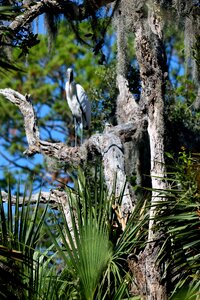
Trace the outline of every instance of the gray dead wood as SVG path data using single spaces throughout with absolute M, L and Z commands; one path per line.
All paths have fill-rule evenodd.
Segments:
M 168 186 L 165 177 L 166 172 L 165 168 L 164 151 L 164 99 L 166 76 L 165 77 L 166 67 L 165 54 L 162 42 L 162 18 L 158 1 L 148 1 L 148 14 L 146 18 L 144 16 L 145 7 L 139 11 L 135 11 L 135 15 L 133 16 L 134 22 L 135 43 L 137 60 L 139 65 L 142 90 L 140 102 L 147 114 L 148 128 L 147 126 L 150 146 L 150 150 L 151 170 L 150 170 L 152 189 L 151 206 L 149 213 L 150 219 L 149 224 L 147 245 L 144 250 L 137 257 L 137 261 L 133 260 L 132 267 L 133 276 L 138 284 L 138 286 L 142 299 L 149 300 L 167 300 L 166 283 L 163 276 L 164 265 L 157 264 L 157 256 L 162 244 L 162 232 L 153 228 L 156 224 L 155 216 L 157 215 L 156 204 L 159 201 L 163 201 L 166 199 L 162 194 L 162 190 L 166 190 Z
M 102 157 L 105 178 L 108 189 L 110 193 L 113 191 L 113 187 L 116 185 L 115 196 L 119 198 L 121 193 L 124 188 L 124 193 L 122 201 L 121 213 L 125 220 L 132 210 L 134 205 L 134 200 L 131 196 L 127 183 L 124 162 L 123 144 L 121 143 L 128 141 L 132 135 L 138 136 L 137 130 L 141 131 L 142 126 L 145 126 L 145 119 L 140 120 L 139 124 L 133 123 L 121 124 L 117 126 L 106 129 L 104 133 L 100 134 L 96 134 L 91 137 L 80 147 L 69 147 L 63 143 L 56 143 L 40 140 L 39 130 L 37 126 L 36 118 L 30 95 L 23 96 L 23 95 L 11 89 L 1 89 L 0 92 L 5 98 L 17 106 L 23 115 L 24 121 L 24 126 L 28 144 L 28 148 L 23 154 L 29 156 L 39 153 L 54 158 L 67 164 L 75 167 L 87 164 L 89 157 L 92 158 L 98 155 Z
M 39 200 L 40 204 L 48 204 L 51 208 L 55 209 L 59 209 L 62 207 L 63 212 L 67 223 L 70 230 L 72 227 L 71 216 L 70 212 L 69 205 L 68 197 L 66 191 L 54 190 L 49 191 L 51 192 L 42 192 L 34 194 L 31 195 L 31 197 L 27 196 L 28 197 L 20 197 L 19 195 L 18 200 L 17 199 L 17 197 L 13 195 L 11 196 L 7 193 L 5 191 L 1 191 L 1 198 L 3 202 L 6 202 L 11 201 L 11 204 L 15 206 L 16 202 L 17 201 L 19 206 L 25 205 L 23 206 L 30 205 L 35 205 Z

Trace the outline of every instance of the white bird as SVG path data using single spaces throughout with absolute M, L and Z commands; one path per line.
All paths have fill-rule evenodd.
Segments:
M 82 145 L 83 139 L 83 129 L 89 129 L 90 125 L 91 117 L 91 104 L 85 91 L 83 87 L 79 84 L 75 83 L 74 79 L 73 78 L 73 70 L 70 68 L 67 69 L 67 74 L 68 80 L 65 85 L 66 97 L 68 104 L 69 107 L 72 113 L 74 119 L 75 133 L 75 147 L 77 144 L 77 135 L 80 129 L 80 135 L 81 143 Z

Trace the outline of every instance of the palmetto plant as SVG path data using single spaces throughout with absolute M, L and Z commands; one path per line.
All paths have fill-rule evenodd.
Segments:
M 37 284 L 36 281 L 36 276 L 39 266 L 38 261 L 33 258 L 36 251 L 37 244 L 40 237 L 41 229 L 46 212 L 46 208 L 40 216 L 38 220 L 39 208 L 39 199 L 34 207 L 31 206 L 29 201 L 31 196 L 31 191 L 28 197 L 27 196 L 26 190 L 22 196 L 19 196 L 19 190 L 15 199 L 15 205 L 12 206 L 13 198 L 9 190 L 8 197 L 8 202 L 4 204 L 0 193 L 0 285 L 1 283 L 0 296 L 1 299 L 32 299 L 35 297 Z
M 128 286 L 130 282 L 130 278 L 126 261 L 128 254 L 130 254 L 134 248 L 142 243 L 142 235 L 137 235 L 142 226 L 145 222 L 145 218 L 139 221 L 133 216 L 123 233 L 121 229 L 113 209 L 113 203 L 117 200 L 109 196 L 101 176 L 91 183 L 87 180 L 83 173 L 79 172 L 77 181 L 74 189 L 67 188 L 66 192 L 68 197 L 71 219 L 70 225 L 66 221 L 63 215 L 63 223 L 58 224 L 58 238 L 48 229 L 56 247 L 58 253 L 62 259 L 63 263 L 63 269 L 60 278 L 60 287 L 62 287 L 63 295 L 63 299 L 122 299 L 128 297 Z M 62 282 L 64 278 L 68 279 Z
M 199 212 L 200 204 L 200 194 L 198 178 L 200 169 L 199 159 L 191 157 L 193 155 L 187 155 L 184 151 L 180 153 L 178 160 L 174 162 L 173 172 L 170 172 L 168 180 L 170 184 L 170 188 L 165 191 L 159 191 L 163 194 L 165 194 L 167 201 L 161 203 L 157 203 L 157 208 L 160 212 L 158 220 L 159 228 L 162 228 L 165 233 L 165 241 L 159 255 L 159 260 L 165 259 L 167 258 L 168 263 L 165 275 L 167 273 L 170 279 L 169 290 L 171 293 L 171 299 L 199 299 L 200 295 L 200 240 L 200 216 Z
M 132 279 L 128 270 L 127 258 L 129 254 L 137 255 L 144 249 L 147 232 L 148 214 L 144 199 L 139 200 L 123 232 L 115 209 L 120 206 L 123 190 L 120 199 L 115 199 L 114 195 L 108 195 L 101 172 L 89 177 L 80 170 L 72 188 L 65 188 L 69 203 L 70 219 L 66 220 L 61 207 L 61 214 L 55 212 L 47 215 L 47 208 L 43 207 L 43 214 L 39 213 L 39 196 L 35 207 L 31 206 L 27 198 L 27 193 L 20 197 L 18 191 L 13 207 L 11 192 L 9 192 L 8 203 L 4 204 L 1 197 L 0 206 L 1 219 L 0 230 L 0 299 L 67 299 L 71 300 L 88 299 L 102 300 L 107 299 L 117 300 L 128 299 L 140 299 L 135 297 L 130 298 L 129 290 Z M 167 264 L 164 274 L 169 282 L 168 289 L 171 299 L 176 300 L 190 299 L 197 300 L 200 290 L 200 256 L 199 252 L 200 246 L 200 217 L 199 213 L 200 201 L 199 188 L 196 170 L 191 162 L 191 158 L 181 154 L 178 163 L 169 175 L 170 188 L 161 192 L 166 201 L 157 204 L 157 225 L 163 233 L 163 244 L 158 257 L 158 262 L 165 260 Z M 38 242 L 43 231 L 41 230 L 44 223 L 46 224 L 44 228 L 51 238 L 51 247 L 43 247 L 42 254 L 38 247 Z
M 68 197 L 71 221 L 67 220 L 61 215 L 55 212 L 54 221 L 47 207 L 43 206 L 43 213 L 40 209 L 40 194 L 35 206 L 31 205 L 31 191 L 27 197 L 27 191 L 21 196 L 19 191 L 14 199 L 9 190 L 7 203 L 3 203 L 3 197 L 0 198 L 0 211 L 1 215 L 0 224 L 0 298 L 5 299 L 109 299 L 121 299 L 128 294 L 128 285 L 130 281 L 126 259 L 128 255 L 143 239 L 137 234 L 145 221 L 141 222 L 133 216 L 123 233 L 112 205 L 120 204 L 120 198 L 116 204 L 116 199 L 108 194 L 102 176 L 96 176 L 94 180 L 88 182 L 83 174 L 79 172 L 74 189 L 67 188 L 66 192 Z M 46 221 L 45 231 L 49 232 L 52 239 L 52 245 L 46 249 L 45 244 L 41 252 L 38 242 L 44 238 L 40 236 L 44 233 L 43 226 Z M 56 225 L 50 226 L 49 222 Z

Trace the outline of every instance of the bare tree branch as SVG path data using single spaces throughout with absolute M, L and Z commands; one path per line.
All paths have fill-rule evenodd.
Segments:
M 4 97 L 17 106 L 20 110 L 24 118 L 25 129 L 28 145 L 28 149 L 23 153 L 28 156 L 40 153 L 56 159 L 69 165 L 75 166 L 76 167 L 87 163 L 88 159 L 91 158 L 96 157 L 96 155 L 101 156 L 104 168 L 104 173 L 107 186 L 110 193 L 112 193 L 115 185 L 116 189 L 115 191 L 116 197 L 120 197 L 120 194 L 124 188 L 124 193 L 122 203 L 122 215 L 126 218 L 128 213 L 132 211 L 133 205 L 133 200 L 128 189 L 127 180 L 125 172 L 123 147 L 122 142 L 127 142 L 133 135 L 137 136 L 138 132 L 141 132 L 141 128 L 145 126 L 145 119 L 140 120 L 140 122 L 123 124 L 110 128 L 106 128 L 105 132 L 101 134 L 96 134 L 91 137 L 80 147 L 69 147 L 63 143 L 56 143 L 40 140 L 39 130 L 37 126 L 36 117 L 33 106 L 30 99 L 30 96 L 24 96 L 17 92 L 11 89 L 0 89 L 0 94 L 4 95 Z
M 27 139 L 29 146 L 30 149 L 35 149 L 35 154 L 37 151 L 37 149 L 39 145 L 39 131 L 36 122 L 36 118 L 34 110 L 30 99 L 30 95 L 26 95 L 24 96 L 21 94 L 9 88 L 5 88 L 7 89 L 0 89 L 0 94 L 1 94 L 7 99 L 14 104 L 19 108 L 24 118 L 24 125 Z
M 53 11 L 54 15 L 59 14 L 63 14 L 68 17 L 72 20 L 81 20 L 85 19 L 91 15 L 95 11 L 93 10 L 98 10 L 99 8 L 108 4 L 114 2 L 114 0 L 99 0 L 91 1 L 91 5 L 89 7 L 87 2 L 80 5 L 78 5 L 72 1 L 47 0 L 43 0 L 41 1 L 36 3 L 30 6 L 28 6 L 28 9 L 23 13 L 15 18 L 15 20 L 11 23 L 9 27 L 13 30 L 18 31 L 20 30 L 20 28 L 25 26 L 31 22 L 40 15 L 46 12 Z
M 54 190 L 49 191 L 51 192 L 43 192 L 34 194 L 24 199 L 24 197 L 19 197 L 18 202 L 19 206 L 26 205 L 31 204 L 29 205 L 33 205 L 35 204 L 39 201 L 43 204 L 48 204 L 55 209 L 60 209 L 58 208 L 62 207 L 65 217 L 69 227 L 70 228 L 72 227 L 71 223 L 71 219 L 69 205 L 68 199 L 66 191 Z M 15 205 L 17 200 L 16 196 L 12 196 L 7 193 L 3 191 L 1 191 L 1 198 L 3 202 L 7 202 L 11 200 L 12 205 Z
M 31 205 L 35 205 L 38 201 L 43 204 L 47 204 L 54 209 L 60 209 L 61 206 L 62 208 L 68 225 L 71 229 L 73 228 L 71 219 L 71 215 L 70 210 L 68 198 L 66 191 L 56 190 L 52 190 L 49 192 L 42 192 L 30 195 L 32 196 L 30 197 L 18 196 L 18 197 L 11 195 L 4 191 L 1 191 L 0 195 L 1 197 L 2 202 L 6 203 L 10 201 L 12 205 L 15 205 L 18 200 L 18 205 L 21 206 Z M 115 212 L 119 222 L 122 226 L 122 230 L 124 230 L 126 226 L 126 218 L 124 218 L 123 213 L 123 212 L 119 206 L 115 205 L 113 205 L 113 209 Z
M 28 8 L 23 14 L 19 15 L 10 23 L 9 28 L 13 30 L 18 31 L 20 30 L 20 28 L 25 26 L 31 22 L 38 16 L 44 13 L 45 11 L 45 3 L 42 1 L 41 1 Z
M 49 204 L 48 203 L 56 206 L 60 204 L 61 203 L 60 200 L 61 197 L 66 197 L 66 194 L 63 190 L 62 192 L 55 190 L 56 191 L 47 192 L 43 192 L 34 194 L 30 197 L 24 198 L 23 196 L 18 198 L 19 202 L 19 206 L 25 205 L 27 204 L 31 204 L 33 205 L 37 203 L 38 199 L 40 199 L 40 203 L 47 204 Z M 8 202 L 9 197 L 11 197 L 11 201 L 12 205 L 15 205 L 17 201 L 17 197 L 15 196 L 10 196 L 7 192 L 3 191 L 1 191 L 1 195 L 3 203 L 4 202 Z

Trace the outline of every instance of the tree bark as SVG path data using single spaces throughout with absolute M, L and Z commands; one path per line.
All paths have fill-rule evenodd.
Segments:
M 122 124 L 128 122 L 138 122 L 143 116 L 143 112 L 141 108 L 137 102 L 134 96 L 130 91 L 129 87 L 129 83 L 127 79 L 127 72 L 129 63 L 127 50 L 128 48 L 128 40 L 127 33 L 129 29 L 127 23 L 128 23 L 127 18 L 128 12 L 131 8 L 129 3 L 130 1 L 122 0 L 118 6 L 115 12 L 114 20 L 114 24 L 116 29 L 117 37 L 117 82 L 116 82 L 119 92 L 117 97 L 116 110 L 116 116 L 118 124 Z M 141 127 L 141 131 L 138 130 L 138 135 L 137 139 L 131 138 L 130 141 L 125 144 L 124 143 L 125 166 L 126 173 L 129 178 L 136 176 L 136 184 L 141 186 L 142 182 L 141 165 L 142 165 L 139 148 L 140 148 L 140 143 L 143 138 L 143 134 L 146 128 Z
M 138 255 L 136 263 L 133 259 L 132 266 L 132 270 L 137 282 L 142 299 L 153 300 L 162 300 L 167 299 L 166 281 L 162 279 L 163 271 L 163 266 L 157 263 L 157 256 L 162 245 L 162 233 L 154 230 L 156 224 L 155 217 L 158 213 L 156 210 L 156 203 L 165 199 L 160 191 L 167 189 L 167 183 L 165 179 L 164 142 L 164 119 L 163 115 L 164 107 L 164 96 L 165 86 L 166 68 L 165 55 L 162 44 L 162 20 L 159 13 L 159 7 L 157 1 L 149 1 L 147 18 L 145 18 L 145 12 L 141 10 L 135 13 L 135 20 L 134 28 L 135 33 L 136 55 L 140 70 L 140 75 L 142 86 L 142 90 L 140 102 L 147 114 L 149 142 L 150 144 L 150 152 L 151 168 L 150 172 L 152 189 L 151 206 L 149 213 L 149 220 L 148 239 L 147 244 L 143 252 Z

